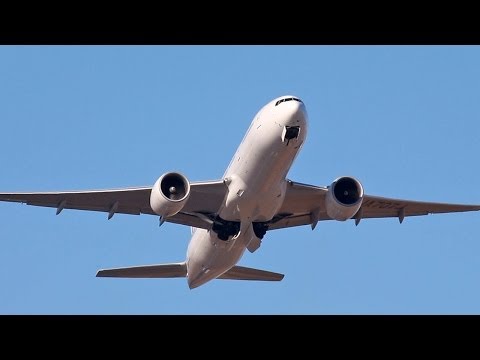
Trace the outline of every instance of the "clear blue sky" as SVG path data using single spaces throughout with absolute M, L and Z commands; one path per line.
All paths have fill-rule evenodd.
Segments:
M 303 99 L 309 114 L 309 137 L 288 176 L 295 181 L 327 186 L 339 175 L 352 175 L 361 180 L 368 194 L 418 200 L 480 204 L 480 46 L 4 46 L 0 48 L 0 191 L 80 190 L 152 185 L 163 172 L 178 170 L 194 181 L 220 178 L 253 117 L 264 104 L 279 95 L 294 94 Z M 320 222 L 314 232 L 308 226 L 268 232 L 261 247 L 254 255 L 246 252 L 239 264 L 285 273 L 283 282 L 273 283 L 216 280 L 190 291 L 185 279 L 95 279 L 98 268 L 183 261 L 190 235 L 190 228 L 166 223 L 159 229 L 157 217 L 116 214 L 109 222 L 105 213 L 66 210 L 56 217 L 54 209 L 33 207 L 12 203 L 0 203 L 0 314 L 451 314 L 480 313 L 480 213 L 434 215 L 407 219 L 400 226 L 397 219 L 363 220 L 357 228 L 353 222 Z

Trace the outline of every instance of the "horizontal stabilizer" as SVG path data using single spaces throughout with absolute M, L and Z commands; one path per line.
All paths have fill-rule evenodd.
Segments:
M 187 270 L 185 262 L 180 263 L 175 263 L 152 265 L 139 266 L 119 268 L 102 269 L 97 272 L 96 277 L 108 277 L 131 278 L 167 278 L 186 277 Z
M 234 266 L 229 270 L 225 273 L 219 276 L 218 279 L 244 280 L 270 281 L 280 281 L 284 278 L 284 274 L 277 273 L 268 271 L 251 268 L 239 266 Z
M 96 277 L 107 277 L 130 278 L 169 278 L 186 277 L 187 273 L 187 270 L 185 262 L 180 263 L 175 263 L 139 266 L 107 269 L 102 269 L 97 272 Z M 218 279 L 245 280 L 270 281 L 279 281 L 283 279 L 284 275 L 279 273 L 239 266 L 234 266 L 225 273 L 219 276 Z

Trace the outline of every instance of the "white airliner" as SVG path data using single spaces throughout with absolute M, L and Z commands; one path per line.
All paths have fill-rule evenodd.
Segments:
M 266 231 L 308 224 L 314 229 L 318 221 L 325 220 L 345 221 L 352 218 L 356 225 L 364 218 L 397 217 L 401 223 L 406 216 L 426 215 L 430 213 L 444 213 L 480 210 L 480 205 L 461 205 L 421 202 L 395 199 L 366 195 L 360 182 L 356 178 L 345 176 L 339 177 L 326 187 L 299 183 L 288 179 L 287 174 L 307 136 L 308 118 L 305 104 L 296 96 L 282 96 L 266 104 L 255 116 L 222 179 L 211 181 L 191 182 L 181 173 L 169 172 L 162 175 L 153 186 L 107 190 L 23 193 L 0 193 L 0 200 L 56 208 L 57 216 L 64 209 L 75 209 L 107 212 L 110 220 L 115 213 L 132 214 L 147 214 L 159 216 L 161 225 L 165 221 L 193 227 L 185 261 L 175 263 L 117 268 L 99 270 L 96 277 L 145 278 L 161 278 L 186 277 L 190 288 L 195 288 L 213 279 L 225 279 L 279 281 L 283 279 L 283 274 L 240 266 L 236 265 L 247 248 L 251 252 L 258 250 Z

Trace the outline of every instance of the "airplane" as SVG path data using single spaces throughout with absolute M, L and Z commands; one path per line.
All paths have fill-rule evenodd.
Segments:
M 158 216 L 160 225 L 166 222 L 190 226 L 192 234 L 184 261 L 172 263 L 102 269 L 97 272 L 96 277 L 137 278 L 186 278 L 190 290 L 215 279 L 278 281 L 284 279 L 284 274 L 237 265 L 247 249 L 251 254 L 259 248 L 266 233 L 271 230 L 307 225 L 314 229 L 319 221 L 329 220 L 344 221 L 351 219 L 358 225 L 362 219 L 395 217 L 402 223 L 405 217 L 441 213 L 476 211 L 480 210 L 480 205 L 469 205 L 423 202 L 389 198 L 367 195 L 360 181 L 350 176 L 340 176 L 327 186 L 318 186 L 292 181 L 286 176 L 304 143 L 308 132 L 308 115 L 304 102 L 297 96 L 287 95 L 273 99 L 258 111 L 221 179 L 210 181 L 191 182 L 180 172 L 167 172 L 160 176 L 153 186 L 103 190 L 17 193 L 0 193 L 0 201 L 24 203 L 30 205 L 56 208 L 57 216 L 65 209 L 71 209 L 107 212 L 109 221 L 116 213 L 137 215 L 144 214 Z

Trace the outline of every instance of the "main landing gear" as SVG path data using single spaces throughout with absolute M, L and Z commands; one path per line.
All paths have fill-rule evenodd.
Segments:
M 228 240 L 230 236 L 235 236 L 240 230 L 240 222 L 223 220 L 219 217 L 217 217 L 214 222 L 213 224 L 212 231 L 214 231 L 217 235 L 220 240 L 226 241 Z
M 240 222 L 236 221 L 228 221 L 221 218 L 217 217 L 213 224 L 212 229 L 217 235 L 220 240 L 226 241 L 232 236 L 237 235 L 240 230 Z M 253 222 L 252 224 L 254 233 L 259 239 L 263 239 L 268 229 L 268 223 L 264 222 Z

